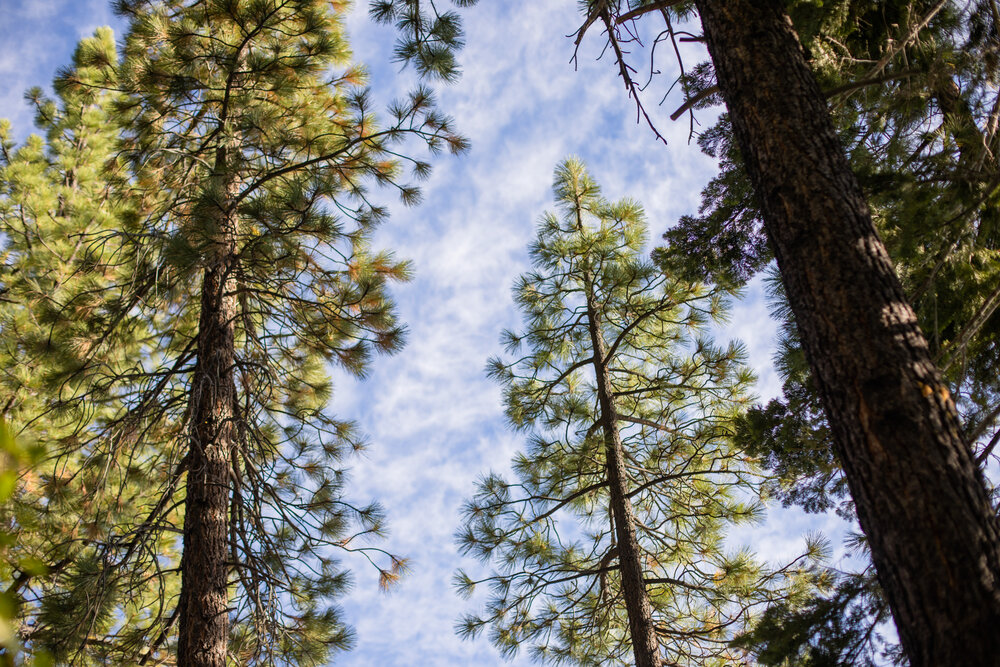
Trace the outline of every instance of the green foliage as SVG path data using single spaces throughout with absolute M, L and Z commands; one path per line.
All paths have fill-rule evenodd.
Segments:
M 698 143 L 704 153 L 719 160 L 720 171 L 702 191 L 702 200 L 698 215 L 685 215 L 663 235 L 667 245 L 654 251 L 657 261 L 666 268 L 691 278 L 706 276 L 719 283 L 743 285 L 772 259 L 762 225 L 756 195 L 742 165 L 742 159 L 735 145 L 727 117 L 723 115 L 719 122 L 698 136 Z M 699 80 L 697 87 L 708 88 L 707 83 Z M 689 88 L 696 89 L 695 84 L 689 84 Z
M 845 665 L 872 667 L 889 664 L 908 665 L 897 644 L 881 634 L 879 624 L 889 619 L 888 606 L 874 577 L 871 573 L 853 574 L 838 574 L 830 583 L 831 589 L 826 595 L 819 595 L 795 602 L 782 601 L 768 608 L 756 626 L 735 641 L 734 645 L 753 651 L 759 664 L 769 667 L 839 667 Z
M 760 519 L 762 509 L 758 492 L 762 476 L 752 460 L 733 446 L 732 422 L 749 400 L 746 392 L 753 380 L 739 343 L 720 348 L 707 335 L 708 324 L 726 318 L 728 292 L 665 276 L 642 255 L 647 229 L 641 207 L 634 201 L 607 202 L 579 162 L 571 159 L 557 168 L 554 189 L 558 212 L 543 215 L 530 253 L 534 269 L 516 282 L 513 295 L 525 319 L 524 331 L 502 335 L 508 355 L 490 361 L 488 373 L 504 385 L 509 424 L 528 433 L 528 447 L 513 460 L 514 481 L 493 473 L 481 479 L 475 496 L 465 507 L 466 526 L 459 536 L 461 550 L 494 568 L 483 580 L 459 570 L 455 584 L 468 596 L 483 582 L 491 589 L 485 612 L 462 619 L 458 633 L 471 638 L 488 628 L 491 641 L 508 657 L 525 647 L 541 662 L 589 665 L 630 663 L 631 643 L 619 576 L 601 412 L 597 404 L 592 325 L 609 344 L 604 362 L 612 379 L 617 425 L 625 448 L 626 474 L 653 615 L 667 664 L 722 665 L 738 658 L 727 643 L 764 605 L 806 591 L 809 559 L 820 557 L 817 549 L 782 570 L 769 569 L 746 551 L 727 552 L 723 544 L 727 527 Z M 599 312 L 591 313 L 586 304 L 599 303 Z
M 16 490 L 19 476 L 22 470 L 36 463 L 42 455 L 42 450 L 36 446 L 26 446 L 16 439 L 5 421 L 0 418 L 0 507 L 6 507 Z M 13 666 L 15 658 L 21 651 L 16 629 L 20 600 L 15 589 L 0 590 L 0 665 Z M 18 559 L 15 544 L 24 537 L 12 531 L 6 522 L 0 530 L 0 575 L 8 580 L 15 571 L 25 576 L 37 576 L 45 574 L 47 569 L 44 563 L 28 558 Z M 50 656 L 44 653 L 35 663 L 44 667 L 51 664 Z
M 461 75 L 456 56 L 464 45 L 464 37 L 459 16 L 453 11 L 439 11 L 433 2 L 421 4 L 418 0 L 370 0 L 369 15 L 377 23 L 393 25 L 399 33 L 394 51 L 396 60 L 404 64 L 412 64 L 421 76 L 454 81 Z M 470 7 L 477 4 L 478 0 L 451 0 L 456 7 Z
M 371 186 L 394 190 L 406 204 L 420 199 L 412 181 L 427 176 L 426 162 L 401 156 L 400 143 L 413 136 L 433 150 L 465 148 L 426 90 L 417 90 L 391 107 L 384 125 L 370 107 L 362 69 L 352 62 L 342 23 L 346 3 L 321 0 L 176 2 L 121 1 L 116 8 L 130 20 L 120 63 L 110 30 L 80 44 L 73 67 L 59 74 L 54 102 L 33 94 L 45 138 L 33 137 L 16 150 L 4 134 L 0 213 L 6 240 L 3 271 L 4 393 L 9 418 L 21 428 L 33 425 L 47 457 L 23 475 L 5 519 L 30 539 L 16 545 L 17 554 L 49 565 L 47 573 L 22 578 L 22 627 L 31 627 L 29 652 L 49 647 L 61 664 L 154 664 L 174 650 L 187 451 L 191 436 L 191 380 L 196 364 L 202 273 L 219 247 L 218 203 L 228 200 L 234 225 L 233 265 L 226 284 L 236 298 L 237 447 L 232 463 L 230 532 L 232 598 L 230 656 L 237 664 L 323 664 L 354 641 L 333 602 L 351 581 L 339 558 L 354 552 L 377 566 L 386 585 L 405 572 L 406 562 L 371 543 L 386 532 L 378 503 L 355 504 L 345 496 L 347 458 L 367 445 L 353 423 L 329 414 L 330 362 L 362 378 L 373 356 L 397 351 L 406 337 L 388 294 L 390 284 L 409 277 L 409 264 L 371 246 L 371 233 L 386 214 Z M 219 153 L 238 143 L 219 175 Z
M 123 257 L 127 241 L 117 221 L 129 215 L 136 203 L 126 193 L 126 175 L 117 154 L 118 129 L 111 110 L 116 93 L 109 92 L 117 59 L 112 31 L 104 28 L 78 45 L 73 66 L 56 81 L 57 100 L 47 100 L 37 90 L 29 93 L 43 137 L 33 136 L 16 149 L 3 129 L 3 160 L 0 166 L 0 221 L 5 238 L 2 280 L 5 302 L 0 315 L 3 342 L 2 384 L 6 416 L 21 433 L 28 432 L 39 444 L 39 455 L 32 465 L 20 470 L 14 495 L 3 509 L 4 522 L 19 535 L 5 555 L 14 568 L 2 574 L 9 593 L 19 598 L 21 631 L 27 649 L 36 661 L 50 652 L 62 663 L 91 639 L 87 628 L 105 626 L 114 613 L 140 623 L 162 600 L 165 590 L 147 586 L 150 570 L 167 565 L 172 535 L 148 542 L 165 557 L 159 565 L 146 555 L 121 568 L 115 560 L 129 545 L 116 542 L 115 533 L 142 535 L 140 527 L 153 502 L 149 497 L 163 482 L 163 472 L 148 464 L 161 454 L 136 432 L 142 422 L 132 422 L 105 442 L 105 424 L 130 408 L 131 396 L 107 384 L 108 378 L 136 372 L 137 360 L 154 353 L 148 319 L 134 318 L 125 326 L 113 328 L 124 287 L 134 277 Z M 102 589 L 131 591 L 112 611 L 109 598 L 93 586 L 99 583 Z M 163 437 L 154 425 L 147 425 L 146 436 Z M 94 646 L 105 658 L 116 655 Z

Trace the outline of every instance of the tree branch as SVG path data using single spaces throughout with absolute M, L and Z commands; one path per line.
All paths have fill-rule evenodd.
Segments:
M 680 4 L 681 0 L 661 0 L 650 5 L 637 8 L 627 12 L 616 19 L 616 24 L 620 25 L 626 21 L 631 20 L 650 12 L 668 8 L 677 4 Z

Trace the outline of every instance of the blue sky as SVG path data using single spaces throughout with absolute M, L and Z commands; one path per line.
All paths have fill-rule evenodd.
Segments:
M 584 44 L 574 72 L 572 34 L 578 26 L 576 1 L 502 0 L 464 12 L 469 43 L 462 57 L 463 79 L 440 91 L 440 103 L 473 144 L 468 156 L 437 158 L 421 207 L 406 209 L 394 204 L 392 218 L 377 234 L 377 243 L 413 260 L 416 279 L 396 290 L 401 315 L 410 327 L 409 345 L 397 356 L 377 360 L 371 377 L 364 384 L 338 377 L 332 410 L 358 420 L 371 437 L 372 448 L 354 464 L 350 494 L 357 499 L 378 498 L 391 518 L 387 549 L 411 558 L 412 572 L 391 595 L 378 592 L 377 575 L 360 561 L 346 561 L 356 572 L 356 585 L 342 603 L 358 634 L 358 648 L 336 660 L 340 665 L 505 665 L 485 639 L 465 643 L 452 634 L 453 621 L 473 604 L 454 595 L 449 579 L 460 561 L 452 537 L 458 525 L 458 509 L 480 473 L 505 470 L 520 438 L 504 426 L 500 392 L 482 373 L 487 358 L 500 351 L 499 332 L 519 324 L 509 293 L 514 277 L 528 268 L 526 248 L 539 215 L 551 204 L 551 175 L 556 163 L 571 153 L 583 158 L 609 198 L 632 197 L 645 204 L 653 241 L 681 215 L 696 211 L 700 190 L 714 172 L 714 163 L 687 141 L 688 122 L 671 123 L 667 115 L 682 102 L 675 98 L 651 110 L 669 145 L 657 143 L 648 127 L 636 123 L 636 113 L 608 59 L 597 61 L 602 43 L 596 31 Z M 117 25 L 106 0 L 0 0 L 0 116 L 12 119 L 16 136 L 26 135 L 32 116 L 21 96 L 29 86 L 49 84 L 57 68 L 68 63 L 76 40 L 103 24 Z M 358 0 L 348 23 L 357 58 L 369 65 L 375 97 L 385 101 L 408 90 L 415 79 L 390 61 L 393 31 L 368 22 L 365 0 Z M 766 398 L 781 389 L 770 363 L 775 327 L 768 317 L 758 284 L 753 284 L 720 338 L 739 337 L 746 343 L 760 379 L 757 393 Z M 766 525 L 733 538 L 752 543 L 761 554 L 772 559 L 796 551 L 806 530 L 840 528 L 837 520 L 809 517 L 795 511 L 775 511 Z M 665 80 L 673 79 L 672 63 L 665 52 L 658 62 Z M 710 125 L 714 112 L 701 112 L 700 121 Z M 524 656 L 505 664 L 528 665 Z

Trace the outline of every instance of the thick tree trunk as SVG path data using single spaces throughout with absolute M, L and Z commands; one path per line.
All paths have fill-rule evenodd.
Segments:
M 601 332 L 598 310 L 589 281 L 587 281 L 587 315 L 594 355 L 593 365 L 595 370 L 601 423 L 605 441 L 607 475 L 611 508 L 616 530 L 618 565 L 629 623 L 636 667 L 661 667 L 659 644 L 652 617 L 652 611 L 644 578 L 641 553 L 636 536 L 634 511 L 629 498 L 626 482 L 624 450 L 617 424 L 617 419 L 610 376 L 606 364 L 607 347 Z
M 217 181 L 222 184 L 218 191 L 222 198 L 208 223 L 215 227 L 215 236 L 203 278 L 198 339 L 198 354 L 190 395 L 191 432 L 184 528 L 179 626 L 178 663 L 179 667 L 225 667 L 228 643 L 229 508 L 231 488 L 231 459 L 236 442 L 235 325 L 238 301 L 233 293 L 235 253 L 235 219 L 225 212 L 236 181 L 226 173 L 226 148 L 219 148 L 216 158 Z
M 904 647 L 914 667 L 993 665 L 1000 660 L 1000 536 L 983 480 L 961 435 L 955 407 L 929 355 L 928 347 L 872 223 L 867 204 L 838 141 L 826 104 L 808 67 L 782 2 L 775 0 L 696 0 L 716 73 L 747 168 L 761 201 L 765 224 L 799 331 L 834 433 L 837 451 Z

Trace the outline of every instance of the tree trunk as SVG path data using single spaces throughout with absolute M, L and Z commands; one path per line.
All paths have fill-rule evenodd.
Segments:
M 765 225 L 834 436 L 835 445 L 905 650 L 914 667 L 949 665 L 953 667 L 997 664 L 1000 654 L 1000 536 L 983 480 L 961 435 L 956 409 L 937 370 L 884 247 L 876 233 L 865 200 L 837 138 L 826 104 L 810 71 L 782 3 L 776 0 L 696 0 L 718 79 L 747 168 L 761 201 Z
M 628 496 L 626 481 L 624 449 L 618 428 L 612 388 L 606 362 L 607 348 L 600 329 L 599 313 L 590 281 L 585 279 L 588 322 L 592 344 L 601 423 L 605 441 L 607 475 L 610 499 L 617 540 L 617 559 L 629 624 L 636 667 L 660 667 L 659 644 L 652 618 L 652 611 L 643 573 L 642 556 L 636 535 L 634 511 Z
M 214 237 L 203 279 L 198 339 L 198 355 L 191 388 L 189 413 L 192 419 L 184 526 L 179 627 L 178 663 L 179 667 L 225 667 L 228 643 L 229 508 L 231 488 L 231 459 L 236 444 L 235 323 L 237 299 L 233 292 L 236 247 L 234 215 L 228 213 L 228 204 L 236 185 L 236 179 L 227 172 L 226 147 L 217 149 L 215 179 L 220 185 L 217 194 L 221 199 L 206 216 L 208 224 L 214 227 Z

